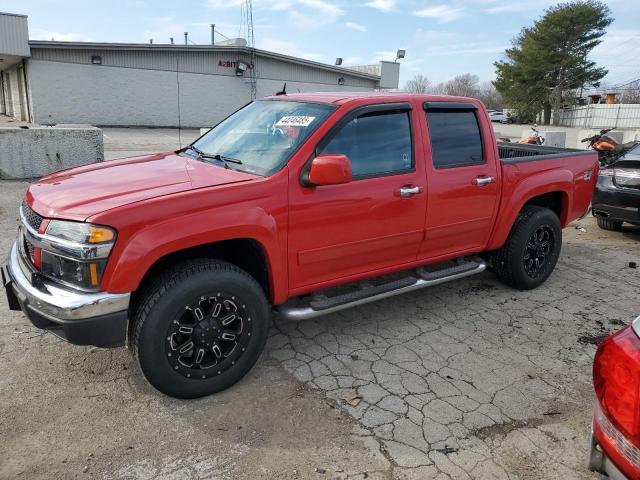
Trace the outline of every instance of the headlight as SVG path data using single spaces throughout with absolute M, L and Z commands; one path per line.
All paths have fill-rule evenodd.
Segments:
M 83 244 L 93 244 L 113 242 L 115 238 L 115 231 L 107 227 L 94 225 L 90 224 L 57 220 L 51 220 L 46 230 L 47 235 L 61 239 Z
M 61 283 L 85 290 L 97 290 L 104 272 L 109 254 L 117 233 L 112 228 L 84 223 L 56 220 L 52 220 L 47 227 L 42 245 L 41 260 L 41 274 Z
M 615 188 L 614 181 L 613 183 L 614 172 L 613 168 L 609 167 L 608 168 L 604 168 L 599 171 L 598 179 L 597 183 L 602 187 L 609 188 Z
M 96 290 L 99 285 L 102 275 L 106 266 L 106 259 L 88 262 L 62 257 L 43 250 L 41 254 L 41 271 L 42 275 L 64 284 L 77 287 L 84 290 Z

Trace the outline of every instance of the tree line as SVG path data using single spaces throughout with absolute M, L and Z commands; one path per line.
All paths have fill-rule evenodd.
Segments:
M 486 105 L 488 109 L 501 110 L 504 108 L 504 103 L 501 95 L 494 86 L 492 82 L 485 82 L 481 83 L 478 76 L 470 73 L 466 73 L 457 76 L 445 82 L 433 83 L 425 76 L 420 73 L 406 83 L 404 90 L 411 93 L 460 96 L 478 98 Z

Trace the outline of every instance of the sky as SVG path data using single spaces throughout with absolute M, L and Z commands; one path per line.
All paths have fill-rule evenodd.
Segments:
M 530 25 L 543 14 L 544 9 L 559 2 L 544 0 L 359 0 L 253 0 L 255 47 L 330 64 L 342 56 L 345 66 L 375 63 L 380 60 L 394 60 L 397 49 L 406 49 L 406 57 L 402 60 L 400 86 L 417 74 L 422 74 L 435 84 L 463 73 L 477 74 L 483 82 L 495 77 L 493 62 L 500 59 L 522 27 Z M 184 32 L 188 30 L 191 43 L 210 44 L 210 23 L 216 23 L 216 41 L 236 37 L 246 37 L 246 28 L 242 21 L 242 0 L 21 0 L 0 0 L 0 11 L 29 15 L 30 39 L 146 43 L 151 39 L 156 43 L 169 43 L 169 37 L 184 43 Z M 608 4 L 615 20 L 609 28 L 602 44 L 594 50 L 591 58 L 611 71 L 605 81 L 611 86 L 640 77 L 640 11 L 635 0 L 609 0 Z

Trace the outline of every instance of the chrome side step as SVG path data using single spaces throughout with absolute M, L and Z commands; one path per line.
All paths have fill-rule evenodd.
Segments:
M 424 267 L 417 268 L 411 275 L 404 278 L 380 285 L 372 286 L 352 292 L 338 295 L 330 298 L 324 297 L 312 300 L 303 306 L 286 304 L 277 307 L 276 311 L 282 319 L 294 321 L 302 321 L 386 298 L 473 275 L 483 272 L 487 267 L 487 263 L 479 258 L 475 258 L 440 270 L 429 271 Z

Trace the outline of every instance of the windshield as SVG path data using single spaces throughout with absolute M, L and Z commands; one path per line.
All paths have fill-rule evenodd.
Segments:
M 251 103 L 223 121 L 194 143 L 193 146 L 206 156 L 218 156 L 239 160 L 240 162 L 226 164 L 231 168 L 267 177 L 278 171 L 289 159 L 297 149 L 324 121 L 336 107 L 328 105 L 282 100 L 260 100 Z

